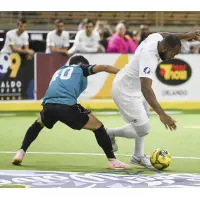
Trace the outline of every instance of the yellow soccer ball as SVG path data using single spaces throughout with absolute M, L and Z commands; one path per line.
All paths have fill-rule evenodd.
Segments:
M 170 166 L 171 162 L 171 156 L 169 152 L 163 149 L 156 149 L 152 154 L 150 158 L 151 163 L 153 166 L 155 168 L 159 170 L 161 170 L 165 169 Z

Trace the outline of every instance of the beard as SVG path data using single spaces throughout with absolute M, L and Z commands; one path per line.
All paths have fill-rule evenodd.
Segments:
M 167 55 L 166 57 L 167 53 L 165 52 L 159 52 L 159 58 L 160 56 L 161 60 L 165 61 L 163 60 L 167 60 Z
M 63 30 L 57 30 L 57 33 L 60 34 L 61 34 Z

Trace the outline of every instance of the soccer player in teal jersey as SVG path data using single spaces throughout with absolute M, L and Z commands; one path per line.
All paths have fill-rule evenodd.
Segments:
M 38 119 L 28 128 L 20 149 L 16 154 L 12 161 L 13 165 L 20 165 L 27 150 L 31 144 L 37 137 L 41 130 L 45 127 L 49 129 L 53 128 L 54 124 L 59 121 L 65 124 L 73 129 L 78 130 L 85 129 L 93 131 L 97 142 L 103 150 L 105 154 L 108 159 L 108 168 L 113 169 L 127 169 L 128 165 L 125 164 L 116 159 L 109 136 L 107 134 L 103 124 L 88 110 L 83 107 L 79 104 L 77 104 L 77 100 L 80 94 L 86 89 L 87 85 L 87 76 L 100 72 L 106 72 L 116 74 L 120 69 L 111 66 L 103 65 L 90 65 L 87 59 L 82 56 L 78 55 L 71 58 L 68 65 L 63 66 L 55 72 L 51 80 L 48 88 L 42 102 L 43 108 Z

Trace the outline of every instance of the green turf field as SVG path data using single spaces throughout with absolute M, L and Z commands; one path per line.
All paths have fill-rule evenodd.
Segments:
M 13 153 L 1 153 L 4 151 L 15 152 L 20 146 L 26 130 L 36 117 L 34 114 L 29 116 L 1 117 L 0 122 L 1 131 L 0 132 L 0 169 L 18 170 L 40 170 L 63 171 L 93 172 L 106 171 L 107 161 L 105 156 L 91 155 L 63 155 L 58 153 L 54 155 L 50 154 L 28 154 L 26 155 L 22 166 L 12 166 L 11 160 L 14 155 Z M 147 156 L 148 155 L 157 148 L 163 148 L 169 151 L 173 157 L 186 157 L 184 158 L 173 158 L 170 168 L 166 170 L 166 172 L 175 173 L 180 173 L 184 172 L 193 173 L 200 173 L 200 125 L 199 114 L 182 114 L 173 116 L 178 122 L 178 129 L 174 132 L 167 131 L 161 123 L 156 115 L 151 115 L 151 134 L 146 137 L 146 144 L 145 148 Z M 85 130 L 77 131 L 72 130 L 61 123 L 57 123 L 53 130 L 44 129 L 40 134 L 34 144 L 30 147 L 29 152 L 54 152 L 77 153 L 103 153 L 99 146 L 97 144 L 93 133 Z M 118 154 L 132 154 L 134 148 L 132 139 L 117 138 L 119 149 Z M 116 115 L 117 116 L 97 116 L 104 123 L 106 127 L 116 127 L 126 124 L 120 116 Z M 129 161 L 130 157 L 122 156 L 118 156 L 119 159 L 125 162 Z M 139 168 L 135 168 L 131 170 L 134 172 L 139 170 Z

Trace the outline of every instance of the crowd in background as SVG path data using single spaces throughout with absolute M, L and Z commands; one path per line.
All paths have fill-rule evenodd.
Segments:
M 134 53 L 140 43 L 147 37 L 149 33 L 149 29 L 147 25 L 142 25 L 140 26 L 140 30 L 129 30 L 129 26 L 128 25 L 125 21 L 120 21 L 116 26 L 114 31 L 107 22 L 98 20 L 95 24 L 92 21 L 85 19 L 83 20 L 82 20 L 78 27 L 78 31 L 84 31 L 88 37 L 94 37 L 94 33 L 98 33 L 97 39 L 98 41 L 95 45 L 100 47 L 96 48 L 96 52 L 118 53 Z M 78 45 L 77 36 L 76 37 L 74 45 L 74 46 Z M 89 41 L 88 41 L 87 45 L 90 46 Z
M 99 20 L 95 22 L 87 19 L 83 19 L 78 26 L 77 32 L 72 47 L 70 44 L 70 39 L 68 30 L 65 30 L 65 25 L 63 19 L 57 19 L 55 22 L 55 29 L 49 32 L 46 39 L 46 53 L 60 53 L 68 55 L 72 55 L 76 53 L 134 53 L 139 45 L 150 33 L 148 25 L 142 25 L 136 30 L 131 30 L 128 24 L 124 21 L 119 21 L 113 30 L 107 21 L 101 21 Z M 26 20 L 22 19 L 17 22 L 17 28 L 7 32 L 4 46 L 0 52 L 9 53 L 15 52 L 28 54 L 29 58 L 34 55 L 34 51 L 31 49 L 29 49 L 29 42 L 28 34 L 26 30 Z M 200 43 L 191 41 L 183 41 L 182 44 L 182 48 L 181 53 L 187 53 L 200 54 Z

